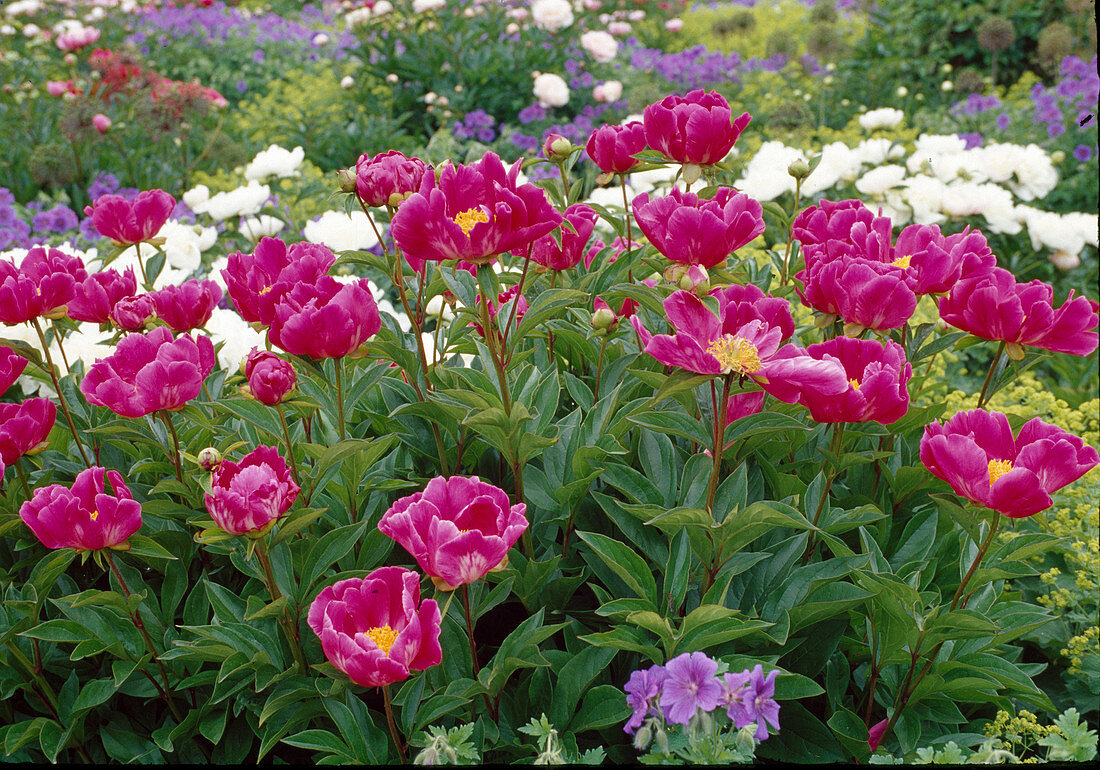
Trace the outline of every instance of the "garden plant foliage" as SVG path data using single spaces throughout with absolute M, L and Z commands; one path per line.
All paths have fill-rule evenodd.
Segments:
M 933 4 L 858 3 L 402 0 L 339 4 L 18 0 L 0 9 L 0 127 L 7 151 L 0 167 L 0 745 L 6 761 L 420 764 L 1087 761 L 1095 758 L 1100 668 L 1098 621 L 1097 171 L 1095 31 L 1076 2 L 986 8 L 984 17 Z M 907 57 L 907 27 L 950 31 Z M 952 93 L 970 69 L 973 91 Z

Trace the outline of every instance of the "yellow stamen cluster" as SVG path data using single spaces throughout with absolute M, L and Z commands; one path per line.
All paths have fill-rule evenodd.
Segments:
M 905 255 L 892 262 L 891 265 L 902 269 L 906 269 L 910 267 L 910 263 L 913 255 Z
M 988 470 L 990 486 L 994 484 L 1004 475 L 1013 469 L 1012 462 L 1007 460 L 991 460 L 988 464 Z
M 389 652 L 397 638 L 398 632 L 387 625 L 370 629 L 363 634 L 370 639 L 388 656 Z
M 461 212 L 454 217 L 454 221 L 463 231 L 467 237 L 476 224 L 481 223 L 488 223 L 489 217 L 485 212 L 478 208 L 472 208 Z
M 90 514 L 90 518 L 92 521 L 96 521 L 98 517 L 99 513 L 98 510 L 93 510 Z
M 854 389 L 859 390 L 861 384 L 858 380 L 854 379 L 849 379 L 848 382 Z
M 762 366 L 757 348 L 745 339 L 734 335 L 725 335 L 710 344 L 706 351 L 716 359 L 726 374 L 735 372 L 741 374 L 754 373 L 760 370 Z

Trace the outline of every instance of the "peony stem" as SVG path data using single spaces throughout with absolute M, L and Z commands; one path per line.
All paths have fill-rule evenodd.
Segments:
M 471 614 L 469 598 L 469 583 L 462 585 L 463 607 L 470 650 L 472 658 L 473 671 L 476 678 L 479 674 L 480 670 L 474 637 L 474 626 Z
M 819 521 L 838 471 L 836 462 L 830 461 L 830 468 L 822 494 L 811 522 L 813 526 L 817 527 Z M 829 447 L 830 454 L 839 460 L 839 457 L 843 442 L 844 422 L 834 423 L 833 435 Z M 802 560 L 803 565 L 807 564 L 814 553 L 818 544 L 814 532 L 811 531 L 808 550 Z
M 166 425 L 173 440 L 174 453 L 172 459 L 175 467 L 177 480 L 183 483 L 182 464 L 181 466 L 179 439 L 170 414 L 167 410 L 160 410 L 158 413 Z
M 1000 524 L 1001 517 L 998 515 L 993 521 L 990 527 L 990 530 L 985 539 L 979 547 L 979 551 L 970 567 L 964 576 L 953 598 L 951 606 L 951 611 L 955 610 L 966 586 L 976 571 L 989 548 Z
M 721 400 L 717 399 L 714 380 L 711 380 L 711 387 L 712 403 L 714 407 L 714 437 L 712 470 L 708 484 L 706 502 L 706 510 L 713 515 L 714 502 L 721 468 L 728 405 L 733 375 L 728 373 L 724 379 Z
M 996 354 L 994 357 L 987 374 L 977 403 L 977 408 L 981 408 L 986 400 L 986 394 L 998 365 L 1006 345 L 1006 341 L 1001 341 Z
M 55 323 L 53 326 L 54 335 L 56 340 L 61 357 L 66 369 L 66 373 L 71 373 L 71 366 L 69 362 L 63 346 L 63 336 Z
M 81 456 L 86 466 L 90 468 L 92 465 L 80 440 L 68 406 L 57 377 L 54 365 L 44 333 L 37 317 L 31 320 L 41 342 L 49 374 L 63 412 Z
M 335 376 L 335 381 L 337 393 L 337 413 L 338 432 L 340 440 L 344 440 L 346 436 L 344 406 L 343 360 L 343 358 L 334 358 Z
M 788 280 L 790 267 L 789 261 L 793 245 L 793 224 L 794 218 L 798 213 L 798 209 L 800 201 L 800 193 L 802 182 L 802 178 L 796 178 L 796 183 L 794 204 L 791 222 L 788 227 L 788 238 L 782 265 L 781 270 L 781 286 L 785 286 Z
M 293 445 L 289 428 L 285 415 L 284 409 L 281 403 L 277 403 L 275 407 L 278 413 L 283 430 L 286 444 L 288 458 L 292 475 L 295 482 L 300 488 L 301 484 L 297 469 L 293 451 Z
M 306 675 L 308 671 L 301 645 L 297 625 L 291 617 L 288 605 L 283 607 L 283 617 L 281 622 L 301 674 Z M 284 596 L 277 586 L 267 551 L 265 537 L 261 537 L 255 540 L 257 558 L 263 571 L 266 585 L 270 596 L 273 602 L 277 601 Z
M 38 670 L 11 639 L 4 643 L 12 654 L 29 673 L 37 686 L 39 696 L 41 697 L 53 719 L 64 726 L 59 715 L 59 699 L 39 669 Z M 92 764 L 92 760 L 84 748 L 83 744 L 74 738 L 73 746 L 87 764 Z
M 625 174 L 619 174 L 620 178 L 624 209 L 624 217 L 627 236 L 627 250 L 632 251 L 633 247 L 631 217 L 628 199 Z M 632 279 L 628 272 L 628 282 L 631 282 Z
M 605 334 L 600 345 L 599 355 L 597 363 L 596 374 L 594 385 L 594 394 L 597 401 L 599 400 L 599 388 L 604 360 L 606 347 L 609 341 L 609 334 Z
M 382 686 L 386 717 L 391 737 L 398 752 L 402 764 L 407 763 L 407 755 L 406 750 L 398 730 L 393 716 L 391 698 L 388 684 Z
M 23 457 L 20 457 L 15 464 L 16 470 L 28 500 L 32 498 L 33 494 L 29 485 L 25 468 L 23 466 Z
M 507 324 L 502 332 L 501 353 L 502 360 L 504 358 L 505 350 L 510 332 L 515 319 L 519 302 L 519 299 L 522 294 L 531 259 L 533 245 L 533 241 L 528 247 L 516 293 L 512 301 L 512 306 Z M 509 354 L 508 358 L 510 362 L 511 357 Z

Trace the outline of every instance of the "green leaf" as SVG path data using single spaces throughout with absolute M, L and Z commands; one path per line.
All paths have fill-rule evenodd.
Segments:
M 648 599 L 654 607 L 659 606 L 660 602 L 652 569 L 646 564 L 645 560 L 626 545 L 604 535 L 577 530 L 577 535 L 609 569 L 613 571 L 639 598 Z
M 101 679 L 88 681 L 80 691 L 73 706 L 73 712 L 81 712 L 99 705 L 109 700 L 116 690 L 116 685 L 114 679 Z
M 681 436 L 705 447 L 711 444 L 714 439 L 707 435 L 707 431 L 699 421 L 685 415 L 673 412 L 661 412 L 653 411 L 642 414 L 630 416 L 626 419 L 635 424 L 665 434 Z
M 612 685 L 601 685 L 591 689 L 585 696 L 580 708 L 569 724 L 570 733 L 578 733 L 606 728 L 623 723 L 629 717 L 631 710 L 627 704 L 622 690 Z

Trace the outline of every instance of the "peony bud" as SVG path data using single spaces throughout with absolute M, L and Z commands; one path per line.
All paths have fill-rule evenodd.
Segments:
M 111 118 L 101 113 L 97 113 L 92 118 L 92 123 L 95 128 L 100 134 L 105 134 L 112 124 Z
M 350 76 L 346 76 L 341 79 L 340 84 L 341 88 L 345 89 L 345 90 L 353 88 L 355 84 L 354 78 Z
M 547 159 L 558 161 L 568 158 L 574 148 L 571 142 L 560 134 L 552 133 L 547 135 L 542 146 L 543 152 Z
M 608 308 L 599 308 L 592 314 L 590 323 L 593 329 L 604 333 L 609 332 L 616 322 L 617 318 L 614 312 Z
M 219 450 L 214 447 L 206 447 L 197 454 L 196 458 L 196 462 L 199 467 L 208 472 L 215 472 L 221 463 L 223 458 Z
M 340 191 L 347 193 L 356 193 L 356 181 L 357 177 L 355 168 L 340 169 L 336 172 Z
M 788 167 L 788 174 L 797 180 L 806 178 L 810 172 L 809 164 L 804 159 L 800 158 L 792 162 Z

